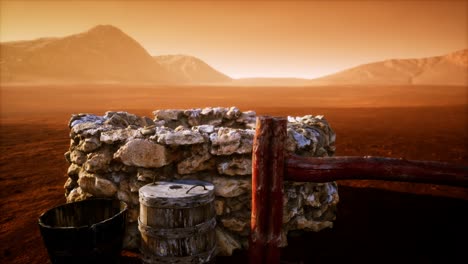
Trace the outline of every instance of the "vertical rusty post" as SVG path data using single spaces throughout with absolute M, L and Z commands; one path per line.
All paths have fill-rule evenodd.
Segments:
M 272 123 L 272 117 L 257 117 L 256 126 L 256 130 L 254 138 L 252 154 L 252 197 L 251 220 L 251 226 L 249 252 L 250 263 L 265 263 L 265 258 L 266 248 L 267 216 L 268 183 L 267 180 L 268 172 L 269 148 L 271 136 L 271 131 L 270 127 Z
M 272 133 L 272 138 L 270 146 L 270 158 L 269 167 L 271 171 L 270 175 L 270 189 L 268 209 L 271 209 L 269 220 L 267 235 L 267 242 L 266 263 L 271 264 L 280 264 L 280 250 L 279 246 L 281 243 L 281 234 L 283 214 L 283 195 L 284 189 L 283 185 L 285 156 L 285 144 L 287 133 L 287 119 L 283 118 L 276 118 L 273 120 Z
M 251 224 L 250 245 L 249 247 L 250 263 L 279 263 L 280 257 L 280 250 L 278 246 L 281 242 L 282 213 L 283 199 L 284 150 L 287 120 L 283 118 L 277 119 L 262 116 L 257 118 L 256 131 L 254 139 L 252 155 L 252 203 Z

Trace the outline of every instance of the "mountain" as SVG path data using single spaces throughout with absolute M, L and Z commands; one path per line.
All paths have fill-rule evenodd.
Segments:
M 230 82 L 231 78 L 213 68 L 201 60 L 197 58 L 192 56 L 182 55 L 165 55 L 161 56 L 154 56 L 155 61 L 157 62 L 168 71 L 180 82 L 195 84 L 212 83 L 217 83 Z
M 350 69 L 316 79 L 282 78 L 255 78 L 233 79 L 216 70 L 198 58 L 184 55 L 166 55 L 153 57 L 135 40 L 116 27 L 109 25 L 99 25 L 85 32 L 60 38 L 42 38 L 34 40 L 8 42 L 0 43 L 0 82 L 5 83 L 17 83 L 40 82 L 44 83 L 67 82 L 96 83 L 104 82 L 121 83 L 195 84 L 203 84 L 210 83 L 220 85 L 249 86 L 303 86 L 326 85 L 468 85 L 468 49 L 462 50 L 445 55 L 426 58 L 412 59 L 395 59 L 361 65 Z
M 114 26 L 106 25 L 99 25 L 85 32 L 61 38 L 45 38 L 29 41 L 20 41 L 0 43 L 0 69 L 2 82 L 104 82 L 136 82 L 140 83 L 151 82 L 175 82 L 174 77 L 163 67 L 158 64 L 139 43 Z
M 395 59 L 366 64 L 349 69 L 330 75 L 309 81 L 309 85 L 468 85 L 468 49 L 465 49 L 441 56 L 415 59 Z

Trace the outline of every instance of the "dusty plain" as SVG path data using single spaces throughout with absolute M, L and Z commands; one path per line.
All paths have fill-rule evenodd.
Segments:
M 236 106 L 242 110 L 255 110 L 258 114 L 281 116 L 324 115 L 337 134 L 337 156 L 364 155 L 398 157 L 409 159 L 442 161 L 468 165 L 468 87 L 415 86 L 335 87 L 247 87 L 122 85 L 112 84 L 90 85 L 77 84 L 73 85 L 2 85 L 0 92 L 1 105 L 0 152 L 0 263 L 48 263 L 48 258 L 38 230 L 37 219 L 40 214 L 51 207 L 65 202 L 63 187 L 67 165 L 63 155 L 68 150 L 68 119 L 72 113 L 93 113 L 101 115 L 110 110 L 120 110 L 152 117 L 152 110 L 170 108 L 196 108 L 208 106 Z M 459 247 L 450 240 L 454 235 L 466 238 L 467 232 L 468 190 L 461 188 L 420 184 L 362 181 L 340 181 L 340 200 L 334 229 L 319 233 L 290 238 L 291 247 L 285 248 L 283 263 L 320 263 L 344 260 L 354 260 L 361 263 L 376 263 L 372 256 L 391 255 L 385 262 L 424 263 L 439 263 L 437 257 L 446 253 L 460 254 L 463 244 Z M 135 253 L 124 252 L 121 263 L 139 263 Z M 232 258 L 218 258 L 223 263 L 234 263 L 245 258 L 245 252 L 239 252 Z M 437 245 L 453 243 L 452 251 L 440 251 Z M 446 236 L 442 242 L 428 233 Z M 308 246 L 313 246 L 318 254 L 308 254 Z M 402 257 L 407 253 L 412 254 L 410 259 Z M 440 254 L 432 256 L 436 247 Z M 389 254 L 398 249 L 400 254 Z M 433 243 L 434 248 L 424 246 Z M 379 251 L 374 246 L 380 243 Z

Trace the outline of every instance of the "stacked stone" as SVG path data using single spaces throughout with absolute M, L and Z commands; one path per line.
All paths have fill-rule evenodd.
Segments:
M 141 117 L 124 112 L 108 112 L 103 116 L 88 114 L 73 115 L 69 123 L 71 141 L 69 150 L 65 155 L 70 165 L 68 172 L 69 177 L 65 185 L 67 202 L 79 201 L 91 197 L 103 197 L 116 198 L 129 204 L 128 228 L 124 244 L 128 248 L 137 248 L 140 238 L 137 227 L 139 204 L 138 189 L 154 180 L 196 179 L 211 182 L 215 185 L 217 224 L 216 230 L 219 255 L 231 255 L 233 250 L 247 248 L 250 225 L 251 191 L 251 156 L 256 114 L 251 111 L 243 112 L 235 107 L 227 108 L 212 108 L 181 110 L 158 110 L 154 112 L 155 118 Z M 338 200 L 337 187 L 335 183 L 324 183 L 320 184 L 296 182 L 285 182 L 283 229 L 283 245 L 287 244 L 286 233 L 291 230 L 319 231 L 332 225 Z M 322 116 L 288 117 L 288 127 L 287 152 L 305 156 L 330 156 L 334 153 L 335 134 Z

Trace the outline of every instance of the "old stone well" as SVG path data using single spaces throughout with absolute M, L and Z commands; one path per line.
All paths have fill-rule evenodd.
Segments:
M 124 247 L 130 249 L 138 248 L 140 236 L 138 229 L 139 201 L 138 189 L 154 180 L 163 181 L 178 179 L 196 179 L 211 182 L 215 187 L 215 199 L 214 203 L 217 216 L 216 235 L 219 255 L 231 255 L 234 249 L 247 249 L 250 226 L 252 146 L 255 131 L 256 113 L 252 111 L 241 112 L 238 108 L 207 107 L 202 109 L 174 110 L 154 110 L 154 119 L 138 116 L 125 112 L 106 112 L 103 117 L 92 114 L 77 114 L 72 116 L 69 123 L 71 140 L 69 151 L 64 154 L 70 165 L 67 172 L 69 177 L 64 185 L 67 202 L 79 201 L 93 196 L 115 198 L 126 202 L 130 206 Z M 332 227 L 339 198 L 336 183 L 319 183 L 285 182 L 284 189 L 283 237 L 282 245 L 287 246 L 287 232 L 293 230 L 316 231 Z M 317 157 L 332 156 L 335 150 L 335 134 L 323 116 L 314 116 L 308 115 L 301 117 L 288 117 L 288 135 L 286 148 L 288 152 L 303 156 L 313 156 Z

